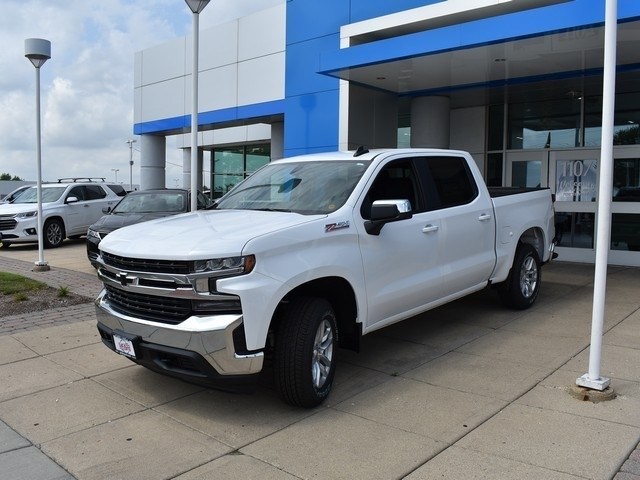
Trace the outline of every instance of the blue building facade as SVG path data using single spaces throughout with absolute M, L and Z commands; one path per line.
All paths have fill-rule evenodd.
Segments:
M 199 128 L 199 156 L 206 166 L 205 154 L 210 156 L 210 184 L 221 194 L 266 161 L 300 154 L 368 147 L 429 147 L 461 149 L 471 152 L 489 185 L 548 186 L 555 193 L 563 237 L 559 251 L 567 260 L 592 261 L 594 257 L 595 206 L 601 138 L 605 0 L 288 0 L 281 5 L 201 33 Z M 640 133 L 640 1 L 618 0 L 616 108 L 614 147 L 614 191 L 624 193 L 613 199 L 613 225 L 611 255 L 614 263 L 640 265 L 640 219 Z M 184 152 L 184 178 L 189 178 L 189 77 L 189 39 L 185 38 L 138 53 L 136 60 L 135 133 L 142 136 L 142 186 L 157 186 L 163 179 L 165 139 L 173 135 Z

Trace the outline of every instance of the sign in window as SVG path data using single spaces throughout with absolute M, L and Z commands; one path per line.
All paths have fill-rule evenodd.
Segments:
M 556 201 L 583 202 L 593 202 L 596 200 L 597 188 L 597 160 L 558 160 L 556 163 Z

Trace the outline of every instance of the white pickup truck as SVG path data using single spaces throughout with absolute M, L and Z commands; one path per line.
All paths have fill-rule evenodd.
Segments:
M 318 405 L 330 394 L 339 347 L 358 350 L 361 336 L 494 284 L 503 301 L 512 308 L 525 309 L 534 303 L 540 287 L 542 264 L 553 258 L 554 210 L 549 189 L 499 189 L 490 194 L 470 154 L 459 151 L 427 149 L 361 150 L 354 152 L 321 153 L 275 161 L 262 168 L 221 198 L 213 210 L 185 214 L 118 229 L 101 242 L 97 272 L 105 287 L 95 301 L 100 334 L 106 346 L 153 370 L 192 382 L 225 388 L 256 376 L 267 360 L 273 367 L 276 389 L 287 403 L 307 407 Z

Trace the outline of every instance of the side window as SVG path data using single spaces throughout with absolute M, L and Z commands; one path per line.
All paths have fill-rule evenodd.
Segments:
M 390 162 L 378 173 L 365 198 L 361 207 L 361 216 L 366 219 L 370 219 L 371 206 L 375 200 L 409 200 L 411 207 L 414 212 L 424 211 L 424 207 L 418 194 L 416 178 L 411 159 L 403 159 Z
M 122 185 L 114 184 L 107 184 L 108 188 L 113 191 L 116 195 L 120 197 L 124 197 L 127 193 L 123 186 Z
M 197 208 L 200 209 L 206 208 L 209 204 L 209 199 L 201 192 L 197 192 Z
M 430 198 L 430 209 L 439 209 L 452 207 L 469 203 L 478 195 L 478 190 L 467 163 L 466 159 L 459 157 L 424 157 L 421 162 L 421 166 L 425 168 L 427 177 L 424 183 L 427 183 L 426 188 L 429 192 L 428 198 Z
M 101 199 L 106 197 L 106 193 L 103 188 L 97 185 L 85 185 L 85 200 L 94 200 Z
M 72 197 L 76 197 L 79 201 L 83 201 L 85 200 L 84 191 L 84 187 L 80 186 L 74 186 L 69 192 L 69 193 L 66 198 Z

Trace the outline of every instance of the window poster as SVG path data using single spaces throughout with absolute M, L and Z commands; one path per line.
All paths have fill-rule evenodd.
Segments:
M 597 187 L 597 162 L 594 158 L 593 160 L 558 160 L 556 163 L 556 201 L 593 202 L 596 200 Z

